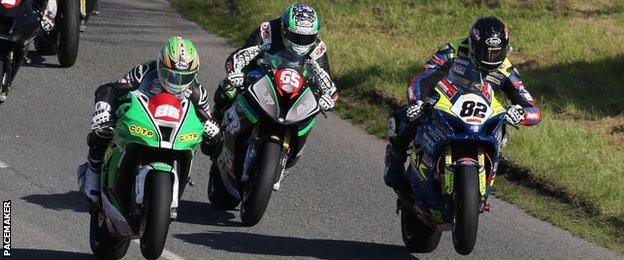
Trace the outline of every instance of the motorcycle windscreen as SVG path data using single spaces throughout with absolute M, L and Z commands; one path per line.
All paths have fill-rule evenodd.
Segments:
M 318 102 L 313 94 L 308 87 L 290 109 L 287 114 L 285 120 L 287 124 L 293 124 L 299 122 L 312 116 L 316 114 L 319 110 Z
M 280 114 L 280 109 L 278 99 L 275 90 L 274 86 L 268 76 L 264 76 L 250 87 L 249 91 L 252 95 L 258 104 L 266 114 L 274 120 L 278 121 Z

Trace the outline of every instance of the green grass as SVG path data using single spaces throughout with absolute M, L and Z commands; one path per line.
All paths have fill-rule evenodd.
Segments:
M 410 1 L 404 0 L 375 1 L 371 0 L 309 0 L 309 4 L 316 8 L 322 19 L 322 39 L 328 44 L 333 76 L 342 94 L 336 110 L 341 116 L 361 125 L 372 133 L 385 137 L 385 123 L 390 109 L 405 103 L 405 89 L 409 78 L 421 68 L 425 60 L 443 43 L 465 36 L 470 25 L 479 15 L 497 15 L 510 27 L 513 50 L 509 58 L 519 67 L 525 84 L 545 112 L 542 125 L 513 131 L 511 141 L 504 151 L 514 162 L 514 167 L 505 174 L 497 195 L 515 203 L 537 216 L 623 253 L 624 235 L 620 226 L 606 224 L 613 220 L 624 221 L 624 107 L 623 97 L 624 67 L 624 2 L 616 0 L 585 1 L 581 0 L 473 0 L 469 1 L 435 0 Z M 195 20 L 209 30 L 225 37 L 238 46 L 261 22 L 278 17 L 290 1 L 279 0 L 273 1 L 249 0 L 239 1 L 239 12 L 228 12 L 226 0 L 172 0 L 173 5 L 191 20 Z

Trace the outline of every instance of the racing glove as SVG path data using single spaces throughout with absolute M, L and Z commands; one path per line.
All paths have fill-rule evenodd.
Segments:
M 506 121 L 511 125 L 515 125 L 519 123 L 523 120 L 525 119 L 525 114 L 523 109 L 522 106 L 518 105 L 513 105 L 507 110 L 506 117 Z
M 208 119 L 204 124 L 204 136 L 208 138 L 213 139 L 220 133 L 220 128 L 219 124 L 215 121 L 211 119 Z
M 256 57 L 263 51 L 263 46 L 253 46 L 240 50 L 233 55 L 226 65 L 226 77 L 231 87 L 242 87 L 244 80 L 244 75 L 242 72 L 243 68 L 246 66 Z
M 335 105 L 335 103 L 331 96 L 326 94 L 324 94 L 320 97 L 319 101 L 319 105 L 322 111 L 328 111 L 332 110 Z
M 95 104 L 94 111 L 92 115 L 92 122 L 91 129 L 94 133 L 100 137 L 104 138 L 108 138 L 112 137 L 113 133 L 112 122 L 111 107 L 109 103 L 102 101 L 100 101 Z
M 407 107 L 406 113 L 407 117 L 410 122 L 413 122 L 418 119 L 422 116 L 422 107 L 424 103 L 420 100 L 417 100 L 415 103 Z
M 42 11 L 41 16 L 40 22 L 43 29 L 47 32 L 48 32 L 52 31 L 55 25 L 55 19 L 57 12 L 57 1 L 55 0 L 48 0 L 45 10 Z

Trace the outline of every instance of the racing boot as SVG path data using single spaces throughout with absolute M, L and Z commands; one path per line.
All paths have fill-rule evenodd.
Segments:
M 405 168 L 405 164 L 407 157 L 406 152 L 402 151 L 397 151 L 394 149 L 392 144 L 388 144 L 386 148 L 385 164 L 384 175 L 384 180 L 386 185 L 393 188 L 399 197 L 400 198 L 409 198 L 411 190 L 409 186 L 409 182 L 406 177 Z
M 90 208 L 96 203 L 99 202 L 101 194 L 101 186 L 100 177 L 89 165 L 89 163 L 85 162 L 79 166 L 77 173 L 78 180 L 80 193 L 83 195 L 88 203 Z

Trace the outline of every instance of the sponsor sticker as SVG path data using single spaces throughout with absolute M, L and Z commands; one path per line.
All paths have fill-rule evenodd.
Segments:
M 465 73 L 466 67 L 461 65 L 457 63 L 454 63 L 452 66 L 452 71 L 461 75 L 464 75 Z
M 188 133 L 180 136 L 179 140 L 182 142 L 185 142 L 194 141 L 198 140 L 199 136 L 197 133 L 193 132 L 194 133 Z
M 139 126 L 135 125 L 131 125 L 129 128 L 129 131 L 134 134 L 136 135 L 149 137 L 149 138 L 153 137 L 154 133 L 154 132 L 146 128 Z
M 502 42 L 500 38 L 496 37 L 493 37 L 486 39 L 485 43 L 490 46 L 495 47 L 499 46 L 501 43 Z

